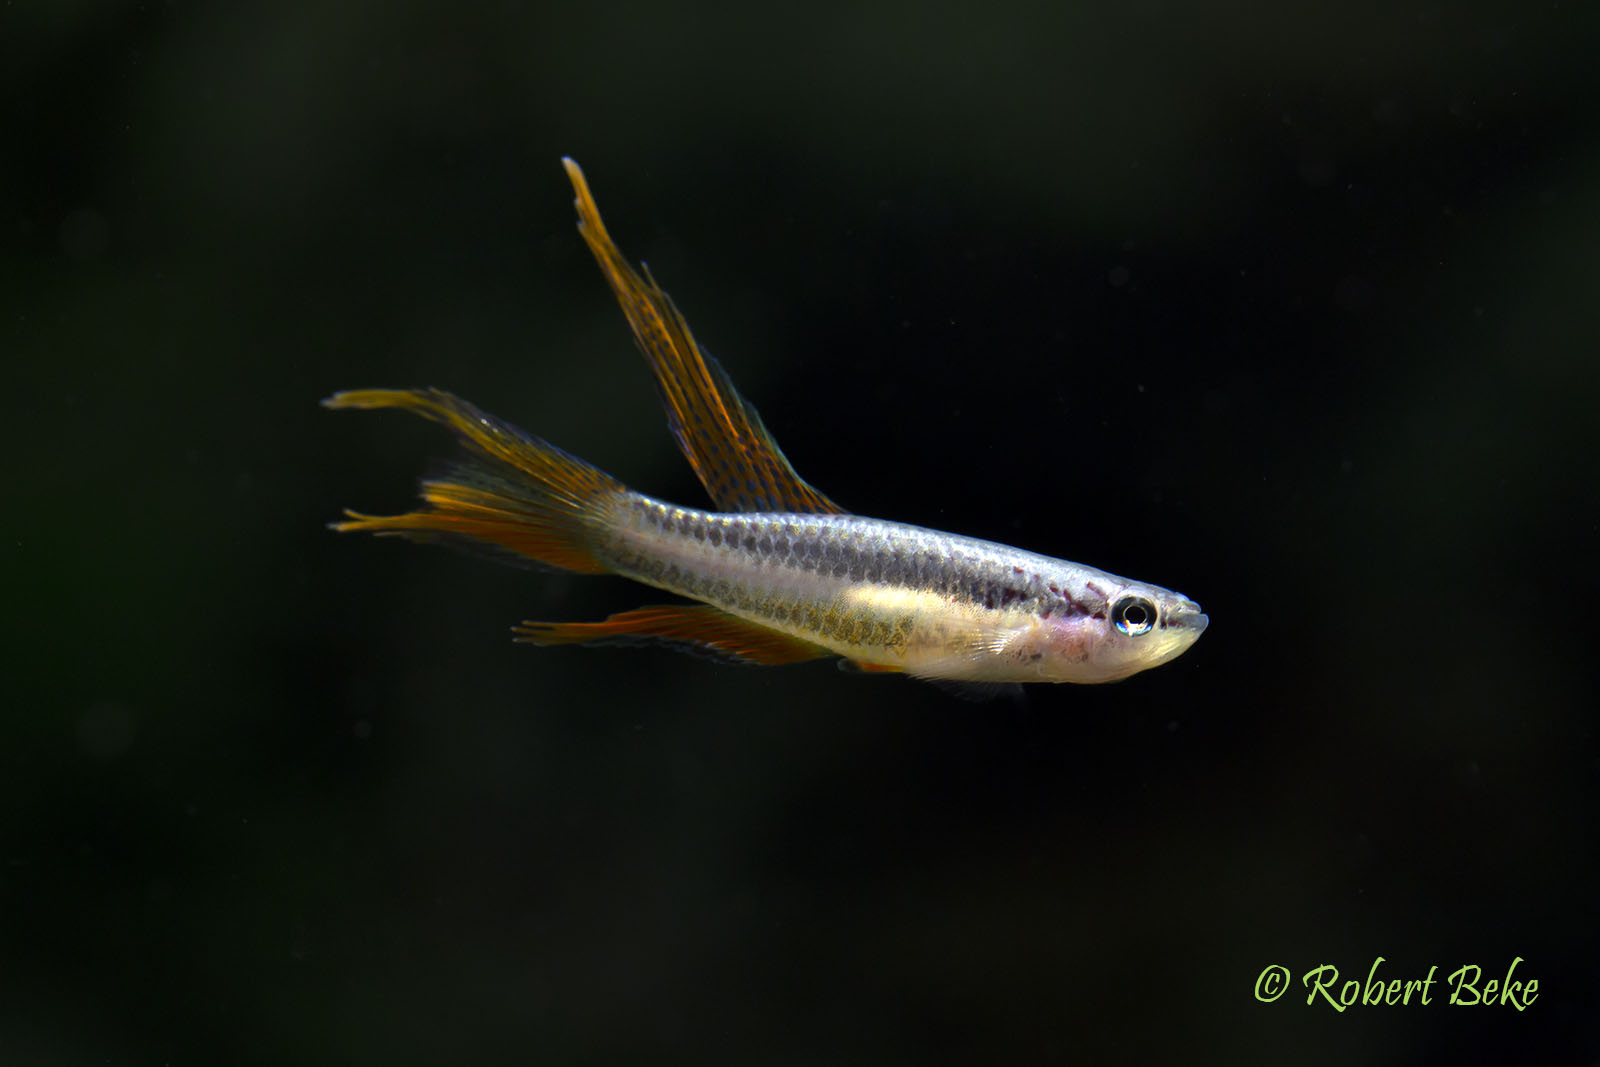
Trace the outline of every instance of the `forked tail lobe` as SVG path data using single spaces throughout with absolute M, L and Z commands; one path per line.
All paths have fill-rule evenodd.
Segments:
M 415 541 L 444 541 L 493 550 L 548 567 L 583 573 L 604 573 L 608 568 L 596 558 L 593 547 L 604 527 L 606 504 L 630 490 L 607 474 L 535 436 L 499 420 L 451 394 L 435 389 L 394 390 L 375 389 L 340 392 L 322 401 L 325 407 L 362 409 L 395 408 L 407 410 L 452 429 L 468 453 L 440 477 L 423 481 L 420 494 L 428 507 L 397 516 L 373 516 L 345 510 L 349 521 L 331 524 L 338 532 L 360 530 L 403 536 Z

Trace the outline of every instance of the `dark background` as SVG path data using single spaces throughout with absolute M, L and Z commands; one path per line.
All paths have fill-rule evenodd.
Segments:
M 1600 566 L 1594 462 L 1600 185 L 1595 18 L 1580 4 L 1024 4 L 548 5 L 82 3 L 0 11 L 0 347 L 6 372 L 4 715 L 0 715 L 0 1061 L 6 1064 L 1226 1062 L 1595 1062 L 1597 1023 L 1595 635 Z M 521 618 L 585 619 L 661 597 L 617 580 L 520 573 L 442 551 L 324 531 L 343 506 L 398 512 L 446 436 L 415 419 L 324 412 L 315 401 L 339 388 L 438 384 L 660 496 L 703 504 L 575 222 L 559 155 L 580 159 L 623 251 L 648 261 L 810 481 L 854 511 L 1002 540 L 1187 591 L 1209 610 L 1211 631 L 1176 663 L 1115 686 L 1034 688 L 1025 703 L 966 704 L 909 680 L 725 667 L 662 651 L 517 648 L 506 629 Z M 1323 962 L 1360 979 L 1379 955 L 1385 978 L 1438 974 L 1431 1006 L 1308 1008 L 1299 976 Z M 1447 1005 L 1444 976 L 1465 962 L 1497 977 L 1516 955 L 1540 992 L 1528 1011 Z M 1282 1001 L 1257 1002 L 1256 975 L 1276 962 L 1296 977 Z

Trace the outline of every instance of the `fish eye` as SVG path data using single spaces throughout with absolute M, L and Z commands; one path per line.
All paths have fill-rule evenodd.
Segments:
M 1149 599 L 1139 596 L 1126 596 L 1117 601 L 1112 609 L 1111 618 L 1117 630 L 1129 636 L 1139 636 L 1149 632 L 1155 625 L 1157 618 L 1156 606 Z

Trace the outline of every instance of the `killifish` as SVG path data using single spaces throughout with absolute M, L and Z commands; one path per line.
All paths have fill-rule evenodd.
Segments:
M 576 195 L 578 227 L 618 300 L 658 387 L 673 435 L 717 509 L 684 508 L 638 492 L 569 453 L 436 388 L 341 391 L 322 402 L 327 408 L 402 408 L 454 431 L 464 455 L 442 475 L 421 482 L 422 509 L 381 517 L 352 511 L 332 528 L 463 544 L 555 570 L 619 575 L 693 601 L 637 608 L 594 622 L 525 622 L 513 628 L 516 641 L 537 645 L 661 642 L 743 663 L 777 665 L 840 656 L 840 667 L 959 683 L 1109 682 L 1173 659 L 1195 642 L 1209 622 L 1197 603 L 1165 588 L 992 542 L 849 513 L 801 479 L 721 366 L 698 347 L 683 316 L 647 270 L 634 271 L 610 238 L 580 167 L 562 160 Z

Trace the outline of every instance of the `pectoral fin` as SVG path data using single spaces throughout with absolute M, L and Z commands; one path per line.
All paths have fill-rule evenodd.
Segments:
M 844 513 L 842 509 L 799 477 L 764 426 L 755 408 L 743 399 L 719 364 L 699 349 L 683 316 L 649 274 L 635 272 L 610 238 L 579 166 L 569 158 L 562 159 L 576 194 L 580 231 L 609 282 L 629 322 L 639 348 L 653 372 L 674 438 L 720 510 L 783 512 Z
M 829 650 L 704 605 L 659 605 L 615 614 L 600 622 L 586 623 L 525 622 L 513 628 L 516 642 L 539 645 L 661 643 L 727 661 L 768 666 L 785 665 L 834 655 Z

